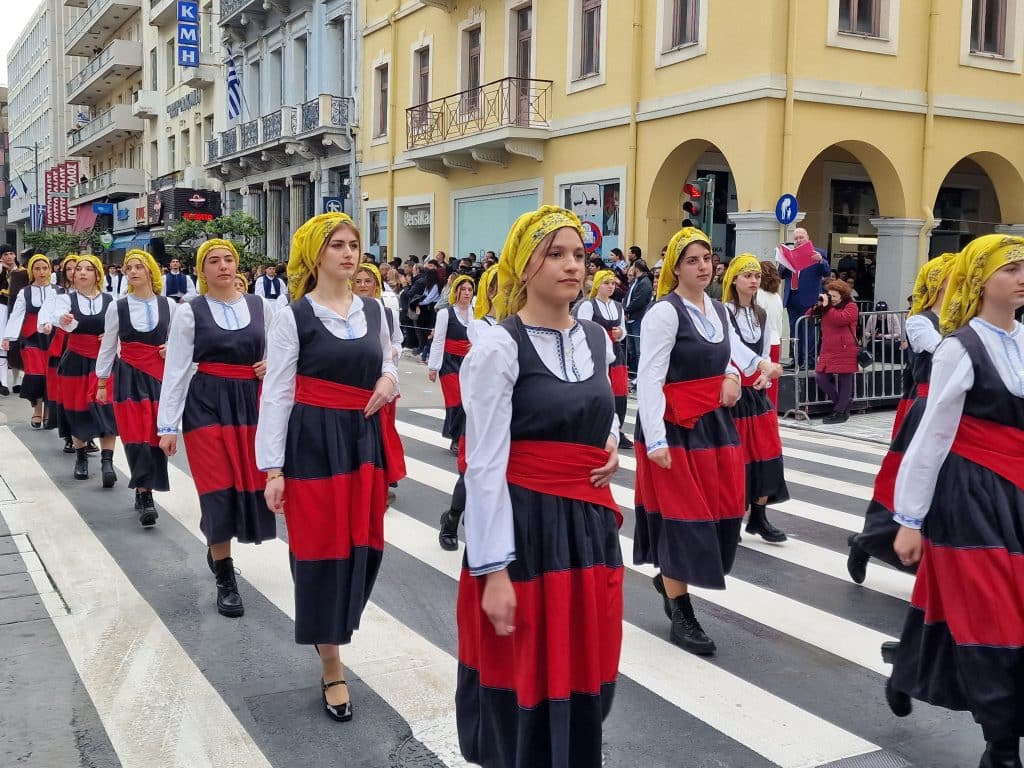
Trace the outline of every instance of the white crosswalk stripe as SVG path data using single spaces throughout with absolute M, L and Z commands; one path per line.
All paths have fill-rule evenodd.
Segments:
M 719 661 L 690 656 L 667 642 L 667 624 L 662 635 L 626 617 L 620 673 L 666 706 L 683 712 L 771 764 L 788 768 L 812 768 L 898 747 L 876 744 L 848 722 L 841 726 L 774 689 L 770 682 L 749 680 Z M 814 532 L 810 538 L 794 536 L 780 547 L 743 535 L 743 555 L 803 574 L 825 594 L 850 588 L 843 545 L 849 532 L 860 530 L 861 516 L 849 511 L 871 497 L 870 481 L 882 456 L 876 446 L 841 438 L 783 434 L 787 457 L 801 462 L 801 470 L 786 471 L 794 499 L 772 507 Z M 463 766 L 454 725 L 456 662 L 451 650 L 411 628 L 400 611 L 385 608 L 375 599 L 369 604 L 353 643 L 342 651 L 346 665 L 396 713 L 416 737 L 445 766 Z M 879 644 L 892 636 L 820 603 L 806 591 L 787 594 L 785 581 L 770 587 L 734 574 L 725 591 L 693 590 L 698 599 L 715 607 L 727 621 L 744 621 L 770 636 L 785 639 L 785 654 L 825 652 L 834 662 L 820 661 L 823 670 L 835 665 L 879 677 L 889 672 L 880 659 Z M 386 547 L 404 555 L 421 576 L 443 577 L 453 591 L 461 569 L 461 553 L 443 552 L 437 545 L 436 512 L 418 506 L 424 498 L 445 498 L 458 478 L 439 429 L 444 410 L 425 408 L 400 413 L 398 431 L 406 443 L 408 476 L 399 490 L 399 500 L 386 516 Z M 278 539 L 257 547 L 237 546 L 233 555 L 244 580 L 288 617 L 295 615 L 286 541 Z M 271 765 L 220 698 L 216 724 L 234 734 L 235 757 L 209 757 L 209 729 L 195 728 L 191 750 L 154 766 Z M 200 543 L 198 499 L 188 473 L 171 466 L 172 493 L 157 496 L 158 505 Z M 913 578 L 873 564 L 860 594 L 865 601 L 908 600 Z M 97 704 L 112 707 L 125 702 L 102 692 L 110 687 L 109 671 L 91 669 L 83 657 L 82 679 Z M 612 492 L 627 514 L 632 511 L 634 459 L 625 453 Z M 627 522 L 620 539 L 631 580 L 655 574 L 653 567 L 632 565 L 632 526 Z M 190 675 L 202 677 L 179 645 L 165 640 L 158 647 Z M 132 747 L 120 739 L 114 743 L 124 766 L 134 765 Z M 93 634 L 64 638 L 69 647 L 105 641 Z M 160 638 L 168 632 L 156 615 L 149 619 L 150 634 Z M 114 459 L 119 472 L 128 472 L 124 452 L 118 448 Z M 118 578 L 118 566 L 102 560 L 106 578 Z M 38 525 L 24 516 L 15 519 L 31 535 Z M 660 614 L 657 596 L 648 588 L 646 601 Z M 393 578 L 386 555 L 381 580 Z M 64 557 L 57 539 L 51 542 L 54 557 Z M 125 729 L 112 714 L 103 725 Z M 189 711 L 217 705 L 200 699 Z M 455 621 L 452 605 L 437 607 Z M 62 571 L 59 579 L 74 583 L 75 575 Z M 832 509 L 824 499 L 834 499 L 842 509 Z M 0 439 L 17 440 L 5 430 Z M 828 681 L 815 681 L 826 690 Z

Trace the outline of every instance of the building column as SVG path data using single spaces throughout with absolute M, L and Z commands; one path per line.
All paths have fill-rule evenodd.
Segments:
M 255 196 L 250 193 L 250 189 L 248 186 L 244 186 L 239 189 L 239 192 L 242 198 L 242 211 L 246 214 L 254 217 L 256 216 L 255 203 Z
M 1001 224 L 994 226 L 995 233 L 1018 237 L 1024 237 L 1024 224 Z
M 294 237 L 294 234 L 304 221 L 309 217 L 309 213 L 305 209 L 305 194 L 306 190 L 305 185 L 292 180 L 288 187 L 289 193 L 290 227 L 290 237 Z
M 272 263 L 280 263 L 281 257 L 279 252 L 280 232 L 282 218 L 281 197 L 281 190 L 272 187 L 266 183 L 266 235 L 267 249 L 266 258 Z
M 925 221 L 918 219 L 888 218 L 874 218 L 869 221 L 877 230 L 878 234 L 875 281 L 875 301 L 885 301 L 890 307 L 901 308 L 906 305 L 906 298 L 911 295 L 919 268 L 919 240 Z
M 774 260 L 776 247 L 780 244 L 781 226 L 776 219 L 774 211 L 753 211 L 749 212 L 731 212 L 727 214 L 729 219 L 735 226 L 735 254 L 749 253 L 761 260 Z

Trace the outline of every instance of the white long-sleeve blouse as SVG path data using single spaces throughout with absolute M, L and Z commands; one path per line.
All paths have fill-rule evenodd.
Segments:
M 608 320 L 619 320 L 619 327 L 622 331 L 622 335 L 620 341 L 624 339 L 626 334 L 625 321 L 625 314 L 620 305 L 611 300 L 605 300 L 598 298 L 593 301 L 587 300 L 579 304 L 576 313 L 579 319 L 593 320 L 594 316 L 594 311 L 593 306 L 595 302 L 598 307 L 598 311 L 603 319 Z
M 974 384 L 974 373 L 970 358 L 964 346 L 956 338 L 948 337 L 940 343 L 933 356 L 929 393 L 922 419 L 900 465 L 895 486 L 894 520 L 903 526 L 920 529 L 933 501 L 935 487 L 940 470 L 955 440 L 967 395 Z M 1010 333 L 975 317 L 969 324 L 978 334 L 1001 380 L 1013 396 L 1024 398 L 1024 327 L 1018 322 Z
M 295 397 L 295 383 L 300 346 L 294 312 L 289 308 L 277 314 L 268 332 L 267 372 L 263 382 L 256 439 L 256 465 L 262 472 L 283 467 L 284 463 L 288 424 Z M 364 300 L 354 295 L 347 319 L 307 297 L 303 299 L 311 304 L 315 315 L 332 335 L 341 340 L 352 340 L 364 337 L 368 331 Z M 392 347 L 387 326 L 382 314 L 379 335 L 382 354 L 381 375 L 389 376 L 397 386 L 398 382 L 397 369 L 391 355 Z M 385 308 L 378 302 L 383 313 Z
M 157 422 L 157 435 L 176 434 L 184 409 L 188 388 L 195 371 L 193 361 L 195 334 L 195 317 L 190 303 L 185 301 L 180 304 L 171 321 L 166 351 L 164 379 L 162 383 Z M 243 294 L 233 302 L 223 302 L 207 297 L 214 321 L 221 329 L 233 331 L 245 329 L 252 320 Z M 268 331 L 278 305 L 263 298 L 264 326 Z
M 117 300 L 111 302 L 105 314 L 103 335 L 96 365 L 96 374 L 98 378 L 104 379 L 110 376 L 120 345 L 119 334 L 120 328 Z M 159 321 L 159 305 L 156 297 L 144 300 L 138 298 L 131 294 L 127 294 L 129 317 L 133 328 L 141 333 L 149 332 L 155 329 Z M 168 303 L 169 315 L 172 320 L 179 305 L 170 299 Z
M 449 313 L 446 307 L 437 311 L 434 330 L 429 353 L 428 364 L 428 369 L 434 371 L 440 370 L 443 361 L 444 347 L 447 336 Z M 472 308 L 464 310 L 453 304 L 454 312 L 459 323 L 467 329 L 467 333 L 472 320 Z
M 465 479 L 467 497 L 465 517 L 468 562 L 471 574 L 478 576 L 503 569 L 516 558 L 511 501 L 506 478 L 511 444 L 512 395 L 519 372 L 517 343 L 503 327 L 486 327 L 476 326 L 474 345 L 460 369 L 460 381 L 466 415 L 466 434 L 467 468 Z M 608 376 L 607 367 L 615 360 L 611 342 L 605 335 L 605 358 L 596 368 L 582 326 L 577 323 L 565 331 L 525 326 L 527 338 L 548 370 L 564 382 L 581 382 L 593 375 Z M 613 414 L 608 435 L 617 442 L 619 431 L 618 418 Z
M 18 294 L 9 317 L 8 317 L 3 338 L 9 340 L 19 339 L 26 312 L 26 304 L 25 291 L 21 290 Z M 28 290 L 31 291 L 33 305 L 41 307 L 39 315 L 46 303 L 55 293 L 55 289 L 51 286 L 28 286 Z

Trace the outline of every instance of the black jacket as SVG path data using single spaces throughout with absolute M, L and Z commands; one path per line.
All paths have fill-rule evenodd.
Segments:
M 624 307 L 627 322 L 637 322 L 642 320 L 653 299 L 653 288 L 650 275 L 645 272 L 636 277 L 635 281 L 627 289 Z

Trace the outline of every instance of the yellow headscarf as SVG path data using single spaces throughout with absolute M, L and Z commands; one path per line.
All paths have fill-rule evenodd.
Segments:
M 38 253 L 30 257 L 26 268 L 29 274 L 30 284 L 34 279 L 32 272 L 34 265 L 39 262 L 45 262 L 49 266 L 52 272 L 52 265 L 47 255 Z
M 457 295 L 460 286 L 465 283 L 473 284 L 473 279 L 467 275 L 458 275 L 452 281 L 449 292 L 449 305 L 454 306 L 457 302 Z
M 474 307 L 474 317 L 479 320 L 486 316 L 491 311 L 492 303 L 488 295 L 491 286 L 498 272 L 498 265 L 492 265 L 483 272 L 478 282 L 477 286 L 476 299 Z
M 248 292 L 249 283 L 247 279 L 244 274 L 240 273 L 236 273 L 235 278 L 241 280 L 243 283 L 244 292 Z
M 382 290 L 383 282 L 382 277 L 377 266 L 369 262 L 364 262 L 357 267 L 356 274 L 360 271 L 367 271 L 373 276 L 376 282 L 376 287 L 374 295 L 374 298 L 380 298 L 382 294 Z
M 97 275 L 96 287 L 101 291 L 104 289 L 105 277 L 105 271 L 102 263 L 97 256 L 90 254 L 80 254 L 78 258 L 78 263 L 85 261 L 93 265 Z
M 545 205 L 534 211 L 522 214 L 510 229 L 499 260 L 497 277 L 498 291 L 493 302 L 496 319 L 501 320 L 519 311 L 525 303 L 526 293 L 522 277 L 530 258 L 537 247 L 548 235 L 564 227 L 572 228 L 583 238 L 582 225 L 578 217 L 572 212 L 557 206 Z
M 593 299 L 598 295 L 598 291 L 602 284 L 610 280 L 617 280 L 616 274 L 611 270 L 600 270 L 594 275 L 590 292 L 589 298 Z
M 997 234 L 977 237 L 957 256 L 953 263 L 940 317 L 941 333 L 947 334 L 967 324 L 978 313 L 984 285 L 995 272 L 1010 263 L 1024 262 L 1024 238 Z
M 80 257 L 78 253 L 69 253 L 61 262 L 59 267 L 62 274 L 68 263 L 75 262 L 76 264 Z
M 731 260 L 725 273 L 723 279 L 723 290 L 722 301 L 727 302 L 732 301 L 734 295 L 733 284 L 736 278 L 745 273 L 750 272 L 756 272 L 760 274 L 762 270 L 759 260 L 753 255 L 749 253 L 745 253 L 736 256 Z
M 318 257 L 324 245 L 333 232 L 344 223 L 356 229 L 351 217 L 344 213 L 337 212 L 320 214 L 309 219 L 297 230 L 292 240 L 290 256 L 287 267 L 289 291 L 293 300 L 297 300 L 304 295 L 310 274 L 315 270 Z
M 679 259 L 688 246 L 696 242 L 701 242 L 711 248 L 711 240 L 705 233 L 694 227 L 684 227 L 674 235 L 667 246 L 657 287 L 656 298 L 660 298 L 675 290 L 678 284 L 678 279 L 674 271 Z
M 218 249 L 226 249 L 233 254 L 236 264 L 240 261 L 239 253 L 236 246 L 232 241 L 224 239 L 215 238 L 206 241 L 199 247 L 196 257 L 197 285 L 199 294 L 205 295 L 208 290 L 207 282 L 203 274 L 203 268 L 205 259 L 211 250 Z
M 919 271 L 915 283 L 912 296 L 912 306 L 909 312 L 910 316 L 919 314 L 933 307 L 940 289 L 952 270 L 957 254 L 946 253 L 929 260 Z
M 127 252 L 122 263 L 122 269 L 131 260 L 136 259 L 142 262 L 146 267 L 150 273 L 154 294 L 161 294 L 163 282 L 161 269 L 153 256 L 149 253 L 140 249 L 132 249 Z M 134 288 L 129 284 L 127 291 L 129 294 L 134 293 Z

